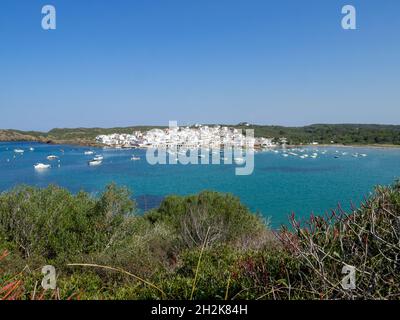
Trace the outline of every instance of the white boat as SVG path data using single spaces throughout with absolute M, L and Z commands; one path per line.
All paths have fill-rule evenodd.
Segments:
M 84 154 L 87 155 L 91 155 L 95 153 L 92 151 L 85 151 Z
M 136 161 L 140 160 L 140 157 L 132 156 L 131 159 L 132 161 Z
M 88 160 L 88 165 L 92 166 L 96 166 L 101 164 L 103 162 L 100 160 L 90 160 L 89 162 Z
M 360 156 L 365 157 L 367 157 L 367 154 L 360 154 Z
M 33 151 L 36 150 L 32 147 L 29 148 L 30 151 Z
M 317 155 L 311 155 L 311 158 L 315 159 L 316 157 L 317 159 Z
M 35 165 L 34 166 L 34 167 L 36 170 L 40 170 L 47 169 L 51 167 L 51 165 L 47 164 L 39 163 Z
M 288 157 L 288 154 L 285 153 L 281 155 L 283 155 L 283 157 Z
M 16 153 L 20 153 L 20 154 L 24 153 L 24 150 L 22 149 L 14 149 L 15 154 Z
M 240 157 L 236 157 L 238 158 L 234 158 L 235 163 L 238 164 L 242 164 L 246 161 L 242 158 Z
M 50 160 L 54 160 L 58 159 L 58 156 L 52 155 L 47 156 L 47 159 Z
M 94 160 L 98 160 L 96 161 L 102 160 L 105 158 L 101 155 L 95 155 L 96 156 L 92 159 Z

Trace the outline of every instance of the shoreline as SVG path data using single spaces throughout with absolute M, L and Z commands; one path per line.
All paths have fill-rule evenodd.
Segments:
M 55 145 L 72 145 L 86 147 L 91 147 L 102 148 L 106 147 L 113 148 L 117 148 L 111 146 L 100 144 L 95 142 L 87 141 L 60 140 L 45 140 L 38 139 L 36 140 L 0 140 L 0 142 L 10 143 L 14 142 L 25 143 L 37 143 Z M 287 145 L 286 148 L 290 148 L 313 147 L 317 148 L 326 147 L 356 148 L 365 148 L 388 149 L 396 149 L 400 148 L 400 145 L 388 144 L 326 144 L 320 144 L 316 145 L 310 144 L 301 144 L 297 145 Z M 121 149 L 131 149 L 135 147 L 128 147 L 120 146 Z
M 341 144 L 325 144 L 313 145 L 309 144 L 311 145 L 298 145 L 294 147 L 298 147 L 300 146 L 315 147 L 334 147 L 353 148 L 368 148 L 387 149 L 395 149 L 400 148 L 400 145 L 386 144 L 351 144 L 347 145 Z

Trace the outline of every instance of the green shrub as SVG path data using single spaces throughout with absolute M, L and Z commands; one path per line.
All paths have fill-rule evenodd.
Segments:
M 313 217 L 302 225 L 292 218 L 292 228 L 283 228 L 278 232 L 271 232 L 262 219 L 253 214 L 232 195 L 207 191 L 193 196 L 184 197 L 170 196 L 158 208 L 141 216 L 135 215 L 135 207 L 128 190 L 111 185 L 98 198 L 94 198 L 83 192 L 73 195 L 64 189 L 54 186 L 42 189 L 25 186 L 0 194 L 0 291 L 16 278 L 20 282 L 12 297 L 32 299 L 34 291 L 39 299 L 244 299 L 400 299 L 400 182 L 390 187 L 377 187 L 375 193 L 360 208 L 349 213 L 338 210 L 329 215 Z M 53 263 L 57 268 L 58 291 L 43 292 L 37 285 L 41 280 L 41 266 Z M 343 265 L 356 267 L 356 289 L 348 291 L 341 287 Z M 75 262 L 80 266 L 67 266 Z
M 145 215 L 148 220 L 152 222 L 163 222 L 173 227 L 179 238 L 179 247 L 186 248 L 198 247 L 203 244 L 207 236 L 207 246 L 216 243 L 232 243 L 246 237 L 252 237 L 258 234 L 260 231 L 265 230 L 265 225 L 261 218 L 251 213 L 246 206 L 243 205 L 238 198 L 231 195 L 208 191 L 204 191 L 196 195 L 184 197 L 175 196 L 167 197 L 161 204 L 159 208 Z
M 111 184 L 99 199 L 93 199 L 87 193 L 81 192 L 74 196 L 64 189 L 54 186 L 44 189 L 22 186 L 0 195 L 0 232 L 5 241 L 13 243 L 26 259 L 34 254 L 39 255 L 50 261 L 64 261 L 74 256 L 88 253 L 100 249 L 107 244 L 124 220 L 124 216 L 132 214 L 133 203 L 126 195 L 125 189 L 119 189 Z

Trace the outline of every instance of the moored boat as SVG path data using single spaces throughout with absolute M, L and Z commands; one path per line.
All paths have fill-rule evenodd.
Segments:
M 50 168 L 52 166 L 49 164 L 38 163 L 34 165 L 34 168 L 37 170 L 41 170 Z
M 95 159 L 88 161 L 88 165 L 91 166 L 96 166 L 102 164 L 102 161 L 100 160 L 93 160 Z
M 236 157 L 238 158 L 234 158 L 235 163 L 238 164 L 242 164 L 246 161 L 242 158 L 240 157 Z

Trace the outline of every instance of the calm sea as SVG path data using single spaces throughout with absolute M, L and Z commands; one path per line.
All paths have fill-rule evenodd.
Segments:
M 344 148 L 333 147 L 309 148 L 304 152 L 310 155 L 318 149 L 319 156 L 315 159 L 309 158 L 303 159 L 293 156 L 283 157 L 281 153 L 263 152 L 255 153 L 255 170 L 251 176 L 235 176 L 235 165 L 150 165 L 145 161 L 145 150 L 101 149 L 64 145 L 49 145 L 33 143 L 0 143 L 0 191 L 7 190 L 18 184 L 26 184 L 44 187 L 51 183 L 65 187 L 73 192 L 84 190 L 96 195 L 103 190 L 106 185 L 112 182 L 129 187 L 142 210 L 157 206 L 166 195 L 175 194 L 184 195 L 196 193 L 206 189 L 232 193 L 240 198 L 252 211 L 257 212 L 270 219 L 272 226 L 276 227 L 283 223 L 287 223 L 287 218 L 292 212 L 301 217 L 308 217 L 310 213 L 321 214 L 340 205 L 348 209 L 352 203 L 356 205 L 373 190 L 376 184 L 392 184 L 400 175 L 400 149 Z M 100 166 L 92 167 L 86 163 L 94 156 L 83 155 L 88 149 L 104 156 L 103 162 Z M 52 168 L 39 172 L 32 166 L 39 162 L 52 164 Z M 45 158 L 49 155 L 59 156 L 59 161 L 49 161 Z M 352 157 L 354 153 L 366 153 L 366 157 Z M 26 151 L 22 154 L 16 154 L 13 149 L 22 149 Z M 138 161 L 131 161 L 132 154 L 142 158 Z M 36 150 L 29 151 L 30 146 Z

